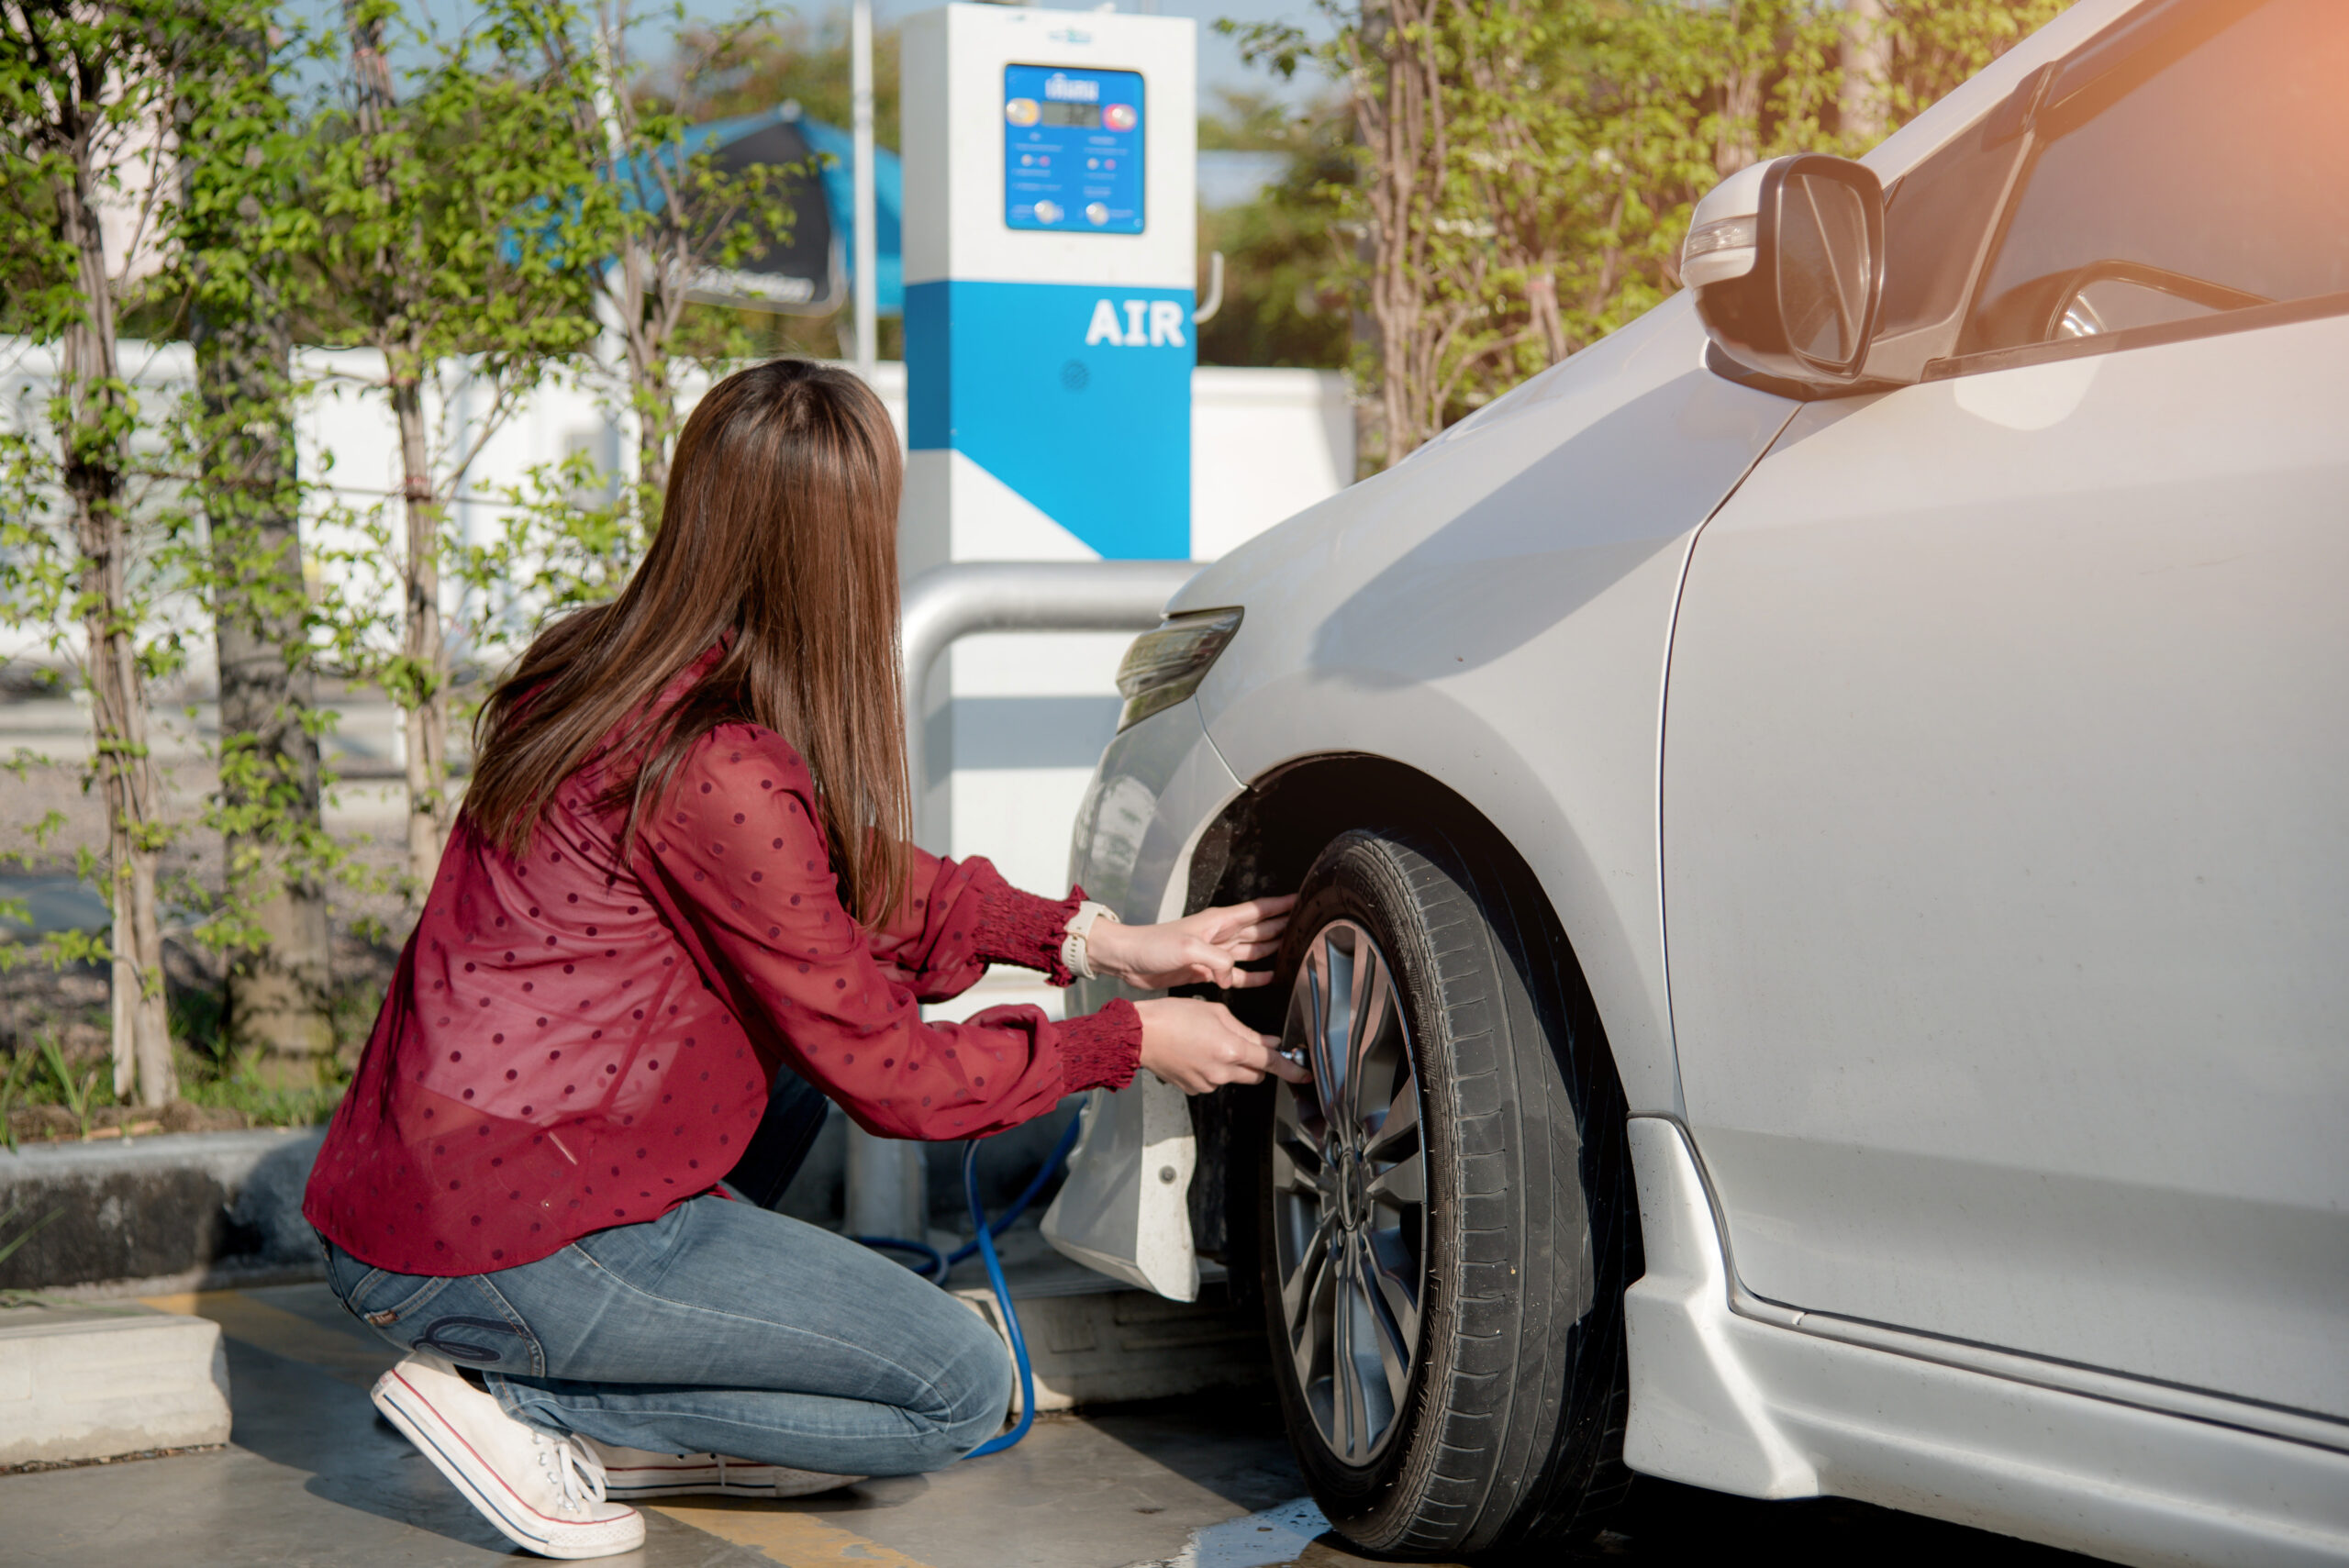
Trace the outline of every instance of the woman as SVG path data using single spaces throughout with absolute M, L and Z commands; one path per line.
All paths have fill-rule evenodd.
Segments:
M 643 1524 L 620 1499 L 704 1489 L 792 1496 L 855 1476 L 920 1472 L 951 1463 L 1002 1425 L 1011 1370 L 995 1332 L 944 1293 L 852 1241 L 769 1211 L 831 1097 L 874 1134 L 907 1139 L 979 1138 L 1044 1114 L 1072 1092 L 1127 1084 L 1138 1065 L 1188 1091 L 1302 1073 L 1218 1003 L 1126 1000 L 1058 1025 L 1034 1006 L 994 1007 L 960 1025 L 924 1023 L 918 1003 L 956 995 L 994 962 L 1110 974 L 1140 988 L 1266 982 L 1237 966 L 1273 953 L 1291 900 L 1269 900 L 1129 929 L 1074 894 L 1057 902 L 1011 889 L 985 860 L 938 860 L 907 846 L 894 531 L 902 465 L 887 416 L 863 383 L 840 371 L 781 361 L 731 376 L 702 401 L 681 435 L 659 535 L 620 596 L 550 627 L 488 701 L 466 803 L 308 1188 L 304 1211 L 325 1239 L 329 1283 L 347 1307 L 409 1354 L 376 1385 L 375 1404 L 512 1540 L 547 1556 L 597 1557 L 638 1545 Z

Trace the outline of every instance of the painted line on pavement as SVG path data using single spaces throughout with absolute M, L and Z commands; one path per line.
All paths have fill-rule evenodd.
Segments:
M 651 1509 L 688 1526 L 797 1568 L 927 1568 L 929 1564 L 811 1515 L 782 1509 L 774 1504 L 728 1498 L 710 1498 L 647 1505 Z M 236 1289 L 161 1295 L 140 1298 L 142 1304 L 161 1311 L 217 1322 L 226 1336 L 277 1355 L 312 1365 L 347 1383 L 368 1388 L 397 1355 L 391 1348 L 360 1333 L 341 1334 L 296 1314 L 255 1300 Z
M 312 1365 L 346 1383 L 367 1388 L 398 1357 L 390 1345 L 327 1329 L 299 1315 L 254 1300 L 236 1289 L 161 1295 L 140 1298 L 142 1304 L 163 1312 L 206 1318 L 218 1324 L 226 1336 L 272 1353 Z
M 649 1503 L 645 1507 L 731 1543 L 755 1551 L 793 1568 L 929 1568 L 918 1560 L 809 1514 L 785 1510 L 774 1505 L 727 1498 Z

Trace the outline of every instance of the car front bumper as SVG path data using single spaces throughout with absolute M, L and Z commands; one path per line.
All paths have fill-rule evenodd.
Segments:
M 1200 1277 L 1188 1218 L 1188 1184 L 1197 1160 L 1186 1096 L 1144 1071 L 1126 1091 L 1093 1090 L 1084 1109 L 1085 1131 L 1070 1157 L 1069 1177 L 1043 1221 L 1044 1235 L 1063 1253 L 1114 1278 L 1177 1300 L 1195 1299 Z M 1191 857 L 1206 828 L 1244 787 L 1225 764 L 1202 726 L 1196 701 L 1186 701 L 1119 733 L 1108 749 L 1078 815 L 1072 848 L 1071 878 L 1128 923 L 1151 923 L 1184 914 Z M 1146 996 L 1108 980 L 1078 981 L 1070 1004 L 1073 1012 L 1096 1010 L 1118 995 Z

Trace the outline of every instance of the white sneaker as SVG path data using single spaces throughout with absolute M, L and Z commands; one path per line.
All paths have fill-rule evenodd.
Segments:
M 633 1509 L 607 1500 L 601 1463 L 591 1445 L 576 1438 L 553 1438 L 507 1414 L 494 1396 L 464 1380 L 453 1364 L 438 1355 L 413 1351 L 375 1383 L 373 1402 L 502 1534 L 525 1549 L 553 1559 L 590 1559 L 635 1550 L 644 1540 L 643 1518 Z
M 607 1497 L 630 1502 L 661 1497 L 699 1494 L 783 1498 L 809 1496 L 852 1485 L 867 1477 L 813 1472 L 705 1453 L 670 1454 L 637 1450 L 579 1438 L 600 1459 Z

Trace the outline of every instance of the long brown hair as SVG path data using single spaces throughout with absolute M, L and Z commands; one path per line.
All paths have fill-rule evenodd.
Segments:
M 656 806 L 685 754 L 717 724 L 748 720 L 778 732 L 806 758 L 817 784 L 818 811 L 851 912 L 867 925 L 887 917 L 904 887 L 910 806 L 904 758 L 895 530 L 904 468 L 892 425 L 877 397 L 852 373 L 807 361 L 782 359 L 727 377 L 698 404 L 679 438 L 660 527 L 648 552 L 616 601 L 574 613 L 540 632 L 478 717 L 476 759 L 463 809 L 484 838 L 520 855 L 560 784 L 609 746 L 602 806 L 627 809 L 623 852 L 646 808 Z M 723 655 L 664 716 L 643 711 L 667 684 L 722 639 Z

